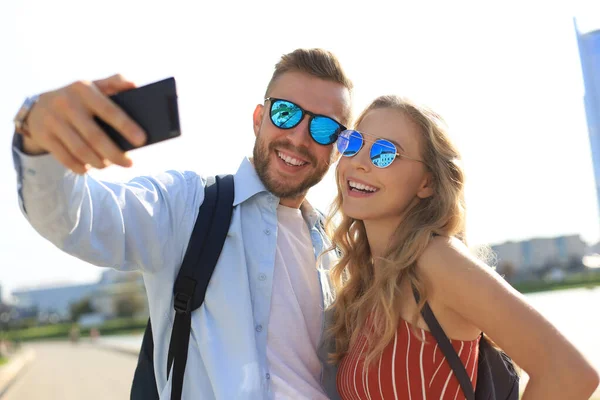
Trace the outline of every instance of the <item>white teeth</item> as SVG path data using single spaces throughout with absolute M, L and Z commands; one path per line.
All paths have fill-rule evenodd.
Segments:
M 359 190 L 372 192 L 376 192 L 378 189 L 374 187 L 360 183 L 352 181 L 348 181 L 350 187 L 354 188 Z
M 277 152 L 277 155 L 283 160 L 287 163 L 292 165 L 299 166 L 306 164 L 306 162 L 302 161 L 286 155 L 280 152 Z

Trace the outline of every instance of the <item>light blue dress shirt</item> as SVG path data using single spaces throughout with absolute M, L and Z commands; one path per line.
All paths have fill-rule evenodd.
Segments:
M 173 301 L 173 285 L 185 253 L 194 224 L 204 197 L 205 178 L 193 172 L 169 171 L 152 177 L 138 177 L 127 183 L 113 183 L 96 180 L 89 175 L 79 176 L 65 169 L 51 155 L 29 156 L 20 152 L 16 137 L 13 151 L 21 209 L 35 230 L 63 251 L 95 265 L 129 271 L 138 270 L 143 273 L 148 299 L 154 339 L 154 364 L 158 389 L 162 399 L 170 399 L 171 383 L 166 374 L 168 348 L 174 318 Z M 224 247 L 208 288 L 204 304 L 192 313 L 191 332 L 183 389 L 183 399 L 272 399 L 266 350 L 277 232 L 277 207 L 279 199 L 266 191 L 249 159 L 244 159 L 234 177 L 235 195 L 232 221 Z M 322 230 L 319 214 L 305 201 L 301 209 L 309 228 L 316 257 L 331 244 Z M 334 300 L 329 270 L 336 256 L 333 251 L 319 258 L 317 270 L 321 287 L 323 310 Z M 326 363 L 327 345 L 323 340 L 318 351 L 322 364 L 322 384 L 330 398 L 337 398 L 335 387 L 335 368 Z

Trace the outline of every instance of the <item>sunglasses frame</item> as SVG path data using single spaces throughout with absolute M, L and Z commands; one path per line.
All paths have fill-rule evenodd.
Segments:
M 346 129 L 338 134 L 338 141 L 344 132 L 350 131 L 350 137 L 352 137 L 352 133 L 359 133 L 361 140 L 361 145 L 355 153 L 351 155 L 347 155 L 342 152 L 341 151 L 341 155 L 345 157 L 353 157 L 357 155 L 364 147 L 366 142 L 371 143 L 369 150 L 369 158 L 372 164 L 377 168 L 383 169 L 388 167 L 392 165 L 395 160 L 399 157 L 399 159 L 406 159 L 422 163 L 427 166 L 425 162 L 421 160 L 407 156 L 398 152 L 396 145 L 387 139 L 381 138 L 377 138 L 374 140 L 367 140 L 364 136 L 373 136 L 354 129 Z M 387 142 L 383 147 L 390 147 L 386 144 L 389 143 L 394 151 L 394 153 L 389 154 L 394 154 L 394 158 L 388 165 L 384 166 L 380 166 L 376 165 L 371 157 L 371 153 L 373 145 L 379 141 L 383 141 Z M 339 152 L 339 148 L 335 147 Z
M 268 97 L 263 100 L 272 102 L 269 108 L 269 118 L 272 124 L 276 127 L 280 129 L 286 130 L 295 128 L 303 121 L 305 116 L 308 115 L 310 120 L 308 121 L 309 127 L 309 135 L 313 141 L 320 145 L 324 146 L 328 146 L 336 143 L 340 133 L 347 130 L 345 126 L 333 118 L 326 115 L 318 114 L 314 113 L 310 111 L 306 110 L 297 104 L 291 101 L 284 99 L 272 97 Z M 276 125 L 273 121 L 273 106 L 276 101 L 281 101 L 289 103 L 293 105 L 299 109 L 302 114 L 300 119 L 295 125 L 287 127 L 281 127 Z M 321 117 L 329 119 L 335 122 L 339 126 L 337 132 L 335 139 L 330 143 L 326 144 L 320 143 L 314 138 L 310 128 L 312 120 L 316 117 Z

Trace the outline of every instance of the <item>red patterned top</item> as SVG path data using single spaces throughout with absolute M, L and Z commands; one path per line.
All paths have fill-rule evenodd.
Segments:
M 363 360 L 359 358 L 366 349 L 366 338 L 363 334 L 358 338 L 340 364 L 337 375 L 337 388 L 342 400 L 356 400 L 402 399 L 415 400 L 425 399 L 446 400 L 466 399 L 455 376 L 431 333 L 419 328 L 413 331 L 411 324 L 402 320 L 393 341 L 386 347 L 379 361 L 375 361 L 369 369 L 365 371 Z M 471 341 L 451 340 L 452 344 L 463 363 L 474 386 L 477 379 L 477 370 L 479 337 Z

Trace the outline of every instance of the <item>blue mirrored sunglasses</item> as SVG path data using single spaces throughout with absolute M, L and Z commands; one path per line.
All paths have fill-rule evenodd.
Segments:
M 390 166 L 394 160 L 398 157 L 420 162 L 426 164 L 421 160 L 412 158 L 399 153 L 398 152 L 395 144 L 385 139 L 377 139 L 372 142 L 369 155 L 372 164 L 378 168 L 385 168 Z M 339 134 L 337 142 L 337 149 L 344 157 L 351 157 L 356 155 L 362 148 L 365 142 L 364 136 L 361 132 L 354 130 L 345 130 Z
M 299 125 L 303 119 L 305 115 L 309 115 L 309 132 L 312 139 L 317 143 L 321 145 L 331 145 L 336 141 L 340 132 L 346 129 L 345 127 L 330 117 L 313 113 L 302 108 L 293 102 L 271 97 L 264 99 L 271 102 L 270 113 L 270 119 L 275 126 L 281 129 L 291 129 Z

